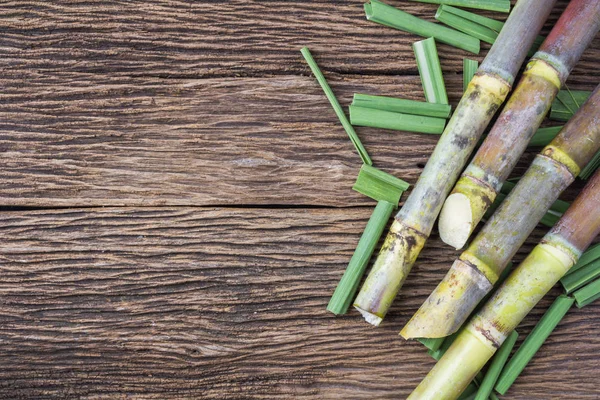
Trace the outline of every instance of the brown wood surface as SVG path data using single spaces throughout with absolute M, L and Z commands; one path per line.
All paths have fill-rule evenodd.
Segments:
M 0 395 L 0 399 L 139 399 L 196 398 L 219 399 L 378 399 L 404 398 L 434 364 L 420 343 L 402 341 L 397 332 L 440 280 L 457 253 L 440 242 L 435 231 L 383 326 L 373 329 L 354 312 L 339 318 L 324 311 L 330 295 L 349 260 L 375 203 L 350 190 L 361 162 L 298 51 L 309 45 L 344 107 L 355 92 L 424 99 L 410 45 L 417 37 L 365 21 L 361 0 L 272 1 L 23 1 L 0 2 L 0 152 Z M 600 399 L 596 383 L 600 375 L 599 351 L 600 305 L 594 304 L 567 316 L 505 398 L 526 399 Z M 360 128 L 356 129 L 377 166 L 414 184 L 436 141 L 434 136 Z M 462 57 L 482 59 L 487 47 L 478 57 L 442 44 L 439 50 L 451 102 L 455 105 L 462 93 Z M 597 37 L 569 78 L 571 89 L 592 89 L 597 82 L 600 41 Z M 437 6 L 400 0 L 389 3 L 431 20 Z M 555 289 L 524 322 L 519 331 L 526 334 L 560 290 Z M 538 228 L 516 258 L 521 259 L 547 229 Z M 560 0 L 545 28 L 546 33 L 567 3 Z M 521 174 L 533 154 L 530 150 L 514 173 Z M 582 186 L 579 182 L 563 196 L 571 200 Z M 503 20 L 503 14 L 482 13 Z

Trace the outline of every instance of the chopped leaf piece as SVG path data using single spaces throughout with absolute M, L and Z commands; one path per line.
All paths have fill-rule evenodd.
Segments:
M 588 91 L 582 91 L 560 90 L 552 104 L 550 114 L 550 119 L 562 121 L 568 121 L 573 115 L 588 98 L 592 92 Z
M 435 14 L 435 19 L 459 31 L 467 34 L 480 40 L 493 45 L 499 33 L 487 27 L 461 17 L 452 13 L 445 11 L 441 6 Z
M 589 179 L 600 166 L 600 151 L 598 151 L 594 156 L 582 170 L 578 176 L 582 179 Z
M 351 123 L 356 126 L 364 126 L 387 129 L 433 134 L 440 134 L 443 132 L 446 120 L 442 118 L 438 118 L 398 113 L 370 108 L 359 107 L 351 105 L 349 108 Z
M 397 207 L 402 193 L 407 190 L 410 185 L 406 182 L 374 167 L 363 164 L 353 188 L 354 190 L 378 201 L 387 201 Z
M 439 7 L 437 12 L 451 13 L 464 19 L 478 24 L 479 25 L 486 27 L 496 32 L 496 33 L 500 33 L 505 23 L 494 19 L 482 16 L 459 8 L 453 7 L 447 4 L 443 4 Z
M 463 58 L 463 91 L 466 91 L 468 85 L 477 71 L 479 65 L 477 61 L 465 58 L 464 60 Z
M 504 22 L 489 18 L 447 5 L 441 5 L 437 10 L 435 18 L 447 25 L 451 26 L 459 31 L 463 32 L 480 39 L 488 43 L 493 44 L 498 35 L 504 26 Z M 528 54 L 530 57 L 536 52 L 545 39 L 544 37 L 537 35 Z
M 428 349 L 431 351 L 435 351 L 434 352 L 438 350 L 442 344 L 445 338 L 443 337 L 441 338 L 422 338 L 416 339 L 420 342 Z
M 582 255 L 579 259 L 577 263 L 573 266 L 571 268 L 566 275 L 567 276 L 573 273 L 579 269 L 582 268 L 590 263 L 594 262 L 600 259 L 600 243 L 589 247 Z
M 439 104 L 427 102 L 396 98 L 383 96 L 377 96 L 361 94 L 355 94 L 352 103 L 353 106 L 368 108 L 407 114 L 443 118 L 450 118 L 451 106 L 447 104 Z
M 548 145 L 558 134 L 563 127 L 564 126 L 557 126 L 553 127 L 539 128 L 531 139 L 528 145 L 530 147 L 542 147 Z
M 374 250 L 395 206 L 396 205 L 383 201 L 379 201 L 372 214 L 368 222 L 351 259 L 327 306 L 327 310 L 337 315 L 346 313 L 348 309 L 355 297 L 358 286 Z
M 364 164 L 372 165 L 372 162 L 369 156 L 349 121 L 344 113 L 342 108 L 315 61 L 307 47 L 303 47 L 301 52 L 323 90 L 327 98 L 331 104 L 337 116 L 359 154 Z
M 418 68 L 425 96 L 428 102 L 435 103 L 448 104 L 448 100 L 440 63 L 434 38 L 429 38 L 424 40 L 413 43 L 413 48 L 416 58 Z
M 522 344 L 503 370 L 494 389 L 503 396 L 510 387 L 542 345 L 574 303 L 575 300 L 565 295 L 560 295 L 554 302 Z
M 508 13 L 510 10 L 510 0 L 413 0 L 418 2 L 438 4 L 448 5 L 467 8 L 472 8 L 484 10 L 503 12 Z
M 478 55 L 480 48 L 480 44 L 479 40 L 470 36 L 452 29 L 427 21 L 421 19 L 377 0 L 372 0 L 364 5 L 366 16 L 368 20 L 390 27 L 418 35 L 425 37 L 434 37 L 439 41 L 473 53 Z
M 585 306 L 600 298 L 600 279 L 598 279 L 576 291 L 573 295 L 577 303 L 577 307 L 580 308 Z
M 600 277 L 600 259 L 596 260 L 597 261 L 592 262 L 572 273 L 570 273 L 561 279 L 561 283 L 565 290 L 567 294 L 569 294 L 587 284 Z

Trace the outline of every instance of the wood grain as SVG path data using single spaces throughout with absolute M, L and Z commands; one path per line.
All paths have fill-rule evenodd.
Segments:
M 76 209 L 1 213 L 0 240 L 2 244 L 0 290 L 0 398 L 156 398 L 256 399 L 317 398 L 321 399 L 404 398 L 434 363 L 419 343 L 403 341 L 396 333 L 447 270 L 455 254 L 434 237 L 428 244 L 384 324 L 377 330 L 367 325 L 355 312 L 336 318 L 325 311 L 326 303 L 354 248 L 372 208 L 366 207 L 346 209 L 262 209 L 161 207 L 144 209 L 134 208 Z M 506 397 L 517 399 L 597 399 L 594 379 L 600 366 L 596 354 L 600 350 L 598 304 L 570 313 Z M 519 332 L 527 333 L 554 296 L 549 296 L 526 320 Z M 530 243 L 541 237 L 538 230 Z
M 346 206 L 369 204 L 369 200 L 350 189 L 360 167 L 360 160 L 321 90 L 312 77 L 228 78 L 165 81 L 157 78 L 119 78 L 88 76 L 39 77 L 32 73 L 24 85 L 22 78 L 6 79 L 0 105 L 0 180 L 4 183 L 0 192 L 0 204 L 7 206 L 109 206 L 261 204 Z M 356 128 L 377 166 L 411 183 L 415 183 L 437 140 L 437 136 L 366 128 Z M 327 75 L 342 104 L 348 105 L 354 92 L 391 95 L 401 93 L 404 98 L 423 99 L 419 77 L 349 76 Z M 448 77 L 446 81 L 452 102 L 457 102 L 461 95 L 461 77 Z M 577 88 L 591 88 L 588 83 Z M 531 160 L 527 157 L 521 168 Z
M 0 398 L 5 399 L 366 399 L 403 398 L 410 392 L 434 364 L 419 343 L 403 341 L 396 333 L 437 284 L 457 254 L 433 235 L 383 326 L 373 330 L 356 313 L 334 318 L 324 308 L 354 249 L 375 203 L 350 190 L 361 163 L 299 52 L 300 47 L 309 46 L 344 107 L 355 92 L 424 99 L 410 45 L 418 37 L 365 21 L 361 0 L 288 1 L 272 0 L 191 1 L 180 0 L 48 1 L 26 0 L 0 3 L 0 85 L 0 244 Z M 570 312 L 506 397 L 517 399 L 597 399 L 599 304 Z M 360 128 L 356 129 L 377 166 L 414 184 L 437 140 L 432 136 Z M 482 59 L 489 45 L 477 56 L 441 44 L 440 56 L 451 102 L 455 105 L 462 92 L 462 57 Z M 600 43 L 597 37 L 567 81 L 572 89 L 591 89 L 596 85 Z M 388 3 L 431 21 L 437 6 L 398 0 Z M 523 339 L 559 291 L 555 289 L 519 327 Z M 547 229 L 536 230 L 517 258 L 521 258 Z M 560 0 L 543 32 L 548 31 L 568 1 Z M 521 174 L 533 155 L 526 154 L 514 173 Z M 580 182 L 564 196 L 571 200 L 581 186 Z M 499 19 L 503 14 L 482 13 Z
M 307 74 L 308 69 L 301 60 L 299 49 L 307 45 L 320 57 L 320 61 L 331 71 L 348 74 L 404 75 L 417 73 L 410 44 L 419 37 L 367 21 L 364 14 L 363 0 L 287 1 L 266 0 L 194 1 L 177 0 L 147 1 L 27 1 L 5 2 L 0 9 L 0 18 L 3 28 L 0 46 L 4 54 L 0 61 L 3 71 L 35 71 L 45 74 L 61 72 L 173 78 L 191 78 Z M 439 50 L 446 73 L 461 73 L 463 57 L 473 57 L 470 53 L 442 44 Z M 437 6 L 402 0 L 389 0 L 389 4 L 432 21 Z M 577 67 L 576 75 L 595 75 L 600 52 L 597 40 L 592 50 L 588 50 Z M 546 25 L 545 33 L 552 26 L 568 2 L 560 0 Z M 483 13 L 504 20 L 506 13 Z

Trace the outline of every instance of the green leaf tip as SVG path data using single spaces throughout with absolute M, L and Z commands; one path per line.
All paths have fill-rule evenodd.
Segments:
M 354 129 L 344 113 L 342 108 L 322 73 L 308 48 L 304 46 L 300 51 L 312 71 L 330 103 L 332 106 L 338 118 L 362 160 L 364 164 L 372 165 L 372 161 Z

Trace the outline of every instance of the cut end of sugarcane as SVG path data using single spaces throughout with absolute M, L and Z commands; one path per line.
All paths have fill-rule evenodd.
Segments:
M 379 326 L 383 319 L 383 318 L 380 317 L 367 311 L 362 309 L 359 307 L 355 305 L 354 307 L 361 313 L 365 320 L 367 322 L 372 325 L 376 327 Z
M 491 290 L 492 286 L 485 276 L 476 269 L 471 263 L 458 259 L 454 263 L 448 273 L 399 334 L 406 339 L 421 338 L 437 338 L 452 335 L 462 326 L 481 299 Z
M 453 193 L 447 198 L 441 211 L 438 224 L 439 232 L 442 241 L 449 245 L 454 247 L 458 250 L 464 247 L 473 229 L 473 223 L 471 205 L 470 199 L 465 195 L 461 193 Z

